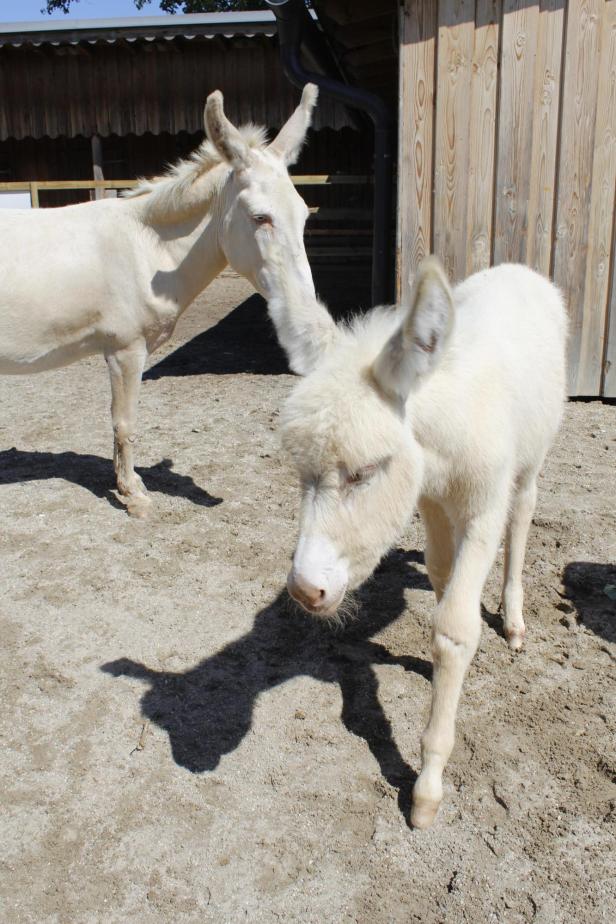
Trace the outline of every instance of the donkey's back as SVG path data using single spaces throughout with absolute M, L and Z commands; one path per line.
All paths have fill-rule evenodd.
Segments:
M 435 374 L 435 386 L 449 407 L 457 408 L 452 420 L 459 421 L 460 440 L 502 449 L 510 458 L 517 456 L 518 469 L 544 455 L 560 423 L 565 392 L 567 319 L 565 306 L 559 290 L 548 280 L 527 267 L 514 264 L 504 264 L 473 275 L 454 289 L 455 318 L 450 347 L 441 367 Z
M 115 332 L 131 317 L 125 305 L 130 304 L 136 277 L 134 234 L 130 213 L 132 204 L 123 200 L 105 200 L 56 209 L 0 211 L 0 374 L 32 373 L 64 365 L 92 352 L 102 351 L 106 345 L 105 332 L 111 329 Z
M 495 355 L 508 364 L 513 361 L 516 365 L 536 355 L 555 360 L 562 356 L 562 347 L 566 337 L 567 327 L 566 313 L 562 297 L 554 284 L 528 267 L 517 264 L 503 264 L 474 274 L 458 285 L 453 292 L 456 311 L 456 327 L 459 334 L 457 340 L 471 351 L 474 344 L 482 351 L 484 342 Z

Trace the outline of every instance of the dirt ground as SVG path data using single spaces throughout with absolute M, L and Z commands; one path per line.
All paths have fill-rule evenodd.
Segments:
M 297 491 L 293 472 L 277 446 L 276 413 L 294 383 L 269 329 L 261 301 L 232 273 L 221 277 L 195 305 L 145 377 L 140 404 L 139 466 L 156 505 L 149 522 L 132 521 L 113 494 L 107 372 L 100 357 L 37 377 L 0 379 L 1 743 L 0 917 L 4 923 L 269 922 L 384 924 L 388 922 L 535 922 L 541 924 L 616 921 L 616 406 L 573 402 L 543 477 L 526 566 L 528 646 L 518 657 L 508 651 L 497 616 L 500 562 L 487 584 L 482 642 L 466 682 L 442 810 L 433 829 L 421 834 L 407 827 L 411 786 L 418 768 L 419 740 L 430 697 L 429 623 L 434 600 L 423 568 L 421 528 L 416 518 L 363 593 L 363 613 L 347 630 L 334 632 L 292 612 L 282 592 L 296 527 Z

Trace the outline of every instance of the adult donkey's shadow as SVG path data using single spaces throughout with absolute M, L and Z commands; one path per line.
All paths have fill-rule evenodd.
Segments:
M 342 719 L 348 730 L 365 739 L 389 783 L 398 790 L 400 810 L 408 817 L 414 773 L 402 757 L 392 736 L 391 726 L 379 702 L 377 678 L 372 668 L 373 664 L 396 664 L 430 679 L 431 663 L 418 657 L 393 655 L 385 646 L 369 638 L 395 620 L 405 610 L 404 588 L 430 588 L 426 577 L 410 563 L 421 559 L 416 553 L 397 551 L 389 555 L 382 565 L 384 589 L 379 580 L 363 591 L 366 614 L 339 633 L 299 613 L 289 612 L 286 594 L 280 594 L 275 601 L 257 614 L 252 630 L 186 672 L 157 671 L 125 658 L 102 665 L 102 670 L 115 676 L 123 675 L 146 681 L 151 686 L 141 699 L 142 714 L 168 732 L 174 761 L 194 773 L 214 770 L 224 754 L 235 750 L 251 727 L 254 703 L 260 694 L 301 674 L 340 685 L 343 700 Z
M 124 507 L 109 488 L 112 483 L 113 467 L 111 460 L 91 454 L 80 454 L 70 451 L 56 453 L 20 450 L 14 447 L 7 450 L 0 450 L 0 486 L 55 478 L 70 482 L 89 491 L 97 497 L 107 499 L 111 505 L 119 509 Z M 195 483 L 191 476 L 175 472 L 172 459 L 165 458 L 151 467 L 140 467 L 136 469 L 149 491 L 162 493 L 168 496 L 185 498 L 197 506 L 212 507 L 223 502 L 221 498 L 215 497 Z

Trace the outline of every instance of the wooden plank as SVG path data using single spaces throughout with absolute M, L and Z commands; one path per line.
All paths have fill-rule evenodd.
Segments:
M 60 181 L 13 181 L 0 183 L 0 191 L 23 190 L 29 190 L 33 184 L 40 190 L 58 190 L 107 188 L 114 189 L 130 188 L 136 186 L 139 181 L 135 180 L 105 180 L 101 181 L 89 180 L 64 180 Z
M 97 181 L 104 181 L 103 164 L 103 155 L 101 138 L 97 135 L 93 135 L 91 139 L 92 165 L 93 175 L 93 179 Z M 104 198 L 105 190 L 98 187 L 94 189 L 94 198 L 97 200 Z
M 31 182 L 29 185 L 29 189 L 31 198 L 31 208 L 39 208 L 39 184 L 35 182 Z
M 307 253 L 309 257 L 362 257 L 368 259 L 372 256 L 372 248 L 359 246 L 355 247 L 337 247 L 332 245 L 328 247 L 310 246 L 307 246 Z
M 603 367 L 602 396 L 616 399 L 616 233 L 612 241 L 611 264 L 611 277 L 610 290 L 611 294 L 606 327 L 606 343 Z M 613 206 L 616 210 L 616 196 Z
M 39 189 L 53 190 L 90 189 L 102 188 L 107 189 L 116 189 L 131 188 L 139 184 L 139 180 L 132 179 L 130 180 L 71 180 L 41 181 L 37 182 Z M 290 177 L 294 184 L 299 186 L 306 185 L 371 185 L 373 181 L 371 176 L 361 175 L 298 175 Z M 0 182 L 0 191 L 23 190 L 30 190 L 31 181 L 13 181 L 9 182 Z
M 469 238 L 466 263 L 467 275 L 490 266 L 492 229 L 497 100 L 499 23 L 501 12 L 501 0 L 477 0 L 471 82 L 471 108 L 468 186 L 468 216 L 467 223 Z
M 467 199 L 469 164 L 469 142 L 471 75 L 474 39 L 474 0 L 440 0 L 438 11 L 437 84 L 435 124 L 433 241 L 433 250 L 441 259 L 451 280 L 456 281 L 466 276 L 467 226 Z
M 405 0 L 400 15 L 399 104 L 398 177 L 397 241 L 396 246 L 396 301 L 407 302 L 410 298 L 410 279 L 421 261 L 431 250 L 431 207 L 434 79 L 434 66 L 437 0 Z
M 331 221 L 348 220 L 368 222 L 372 219 L 373 213 L 371 209 L 358 208 L 330 208 L 326 206 L 314 206 L 309 208 L 310 215 L 321 221 Z
M 577 386 L 581 394 L 595 395 L 600 393 L 606 377 L 604 367 L 606 347 L 608 299 L 610 292 L 610 261 L 614 238 L 614 218 L 616 178 L 616 1 L 602 3 L 598 91 L 588 243 L 588 253 L 585 266 L 586 271 L 584 288 L 585 300 Z
M 591 205 L 591 188 L 599 74 L 601 15 L 605 0 L 568 0 L 567 26 L 563 91 L 563 106 L 560 149 L 556 227 L 553 256 L 553 276 L 567 298 L 570 320 L 569 356 L 569 395 L 583 394 L 587 372 L 582 355 L 583 329 L 594 306 L 585 311 L 585 269 L 588 252 L 588 233 Z
M 337 226 L 333 228 L 306 228 L 305 233 L 305 239 L 321 237 L 326 237 L 330 239 L 340 238 L 345 240 L 354 237 L 361 237 L 365 239 L 372 237 L 372 228 L 358 229 L 350 229 L 345 227 Z
M 530 188 L 535 65 L 539 12 L 538 5 L 521 6 L 518 0 L 504 0 L 503 6 L 500 95 L 493 254 L 493 263 L 498 264 L 504 262 L 526 262 L 527 252 L 528 208 Z
M 535 88 L 533 110 L 532 147 L 528 212 L 528 237 L 526 258 L 529 265 L 545 275 L 549 275 L 552 245 L 552 229 L 556 191 L 556 170 L 564 14 L 563 0 L 540 0 L 539 19 L 535 75 Z
M 342 175 L 334 174 L 332 175 L 290 175 L 290 178 L 295 185 L 371 185 L 373 181 L 372 176 L 360 175 Z

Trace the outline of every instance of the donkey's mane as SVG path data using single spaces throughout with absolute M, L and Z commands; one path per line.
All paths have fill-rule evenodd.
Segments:
M 205 139 L 189 157 L 169 166 L 164 174 L 148 179 L 141 178 L 137 185 L 123 194 L 129 198 L 146 197 L 144 203 L 147 217 L 152 220 L 172 220 L 207 206 L 218 186 L 218 175 L 212 175 L 213 169 L 225 162 L 209 139 Z M 267 143 L 266 128 L 252 124 L 246 124 L 238 129 L 248 147 L 252 149 L 263 149 Z
M 352 315 L 349 319 L 337 326 L 344 334 L 346 342 L 352 344 L 354 353 L 358 360 L 359 365 L 371 361 L 399 326 L 404 315 L 404 310 L 401 306 L 391 305 L 383 305 L 371 309 L 362 314 Z

